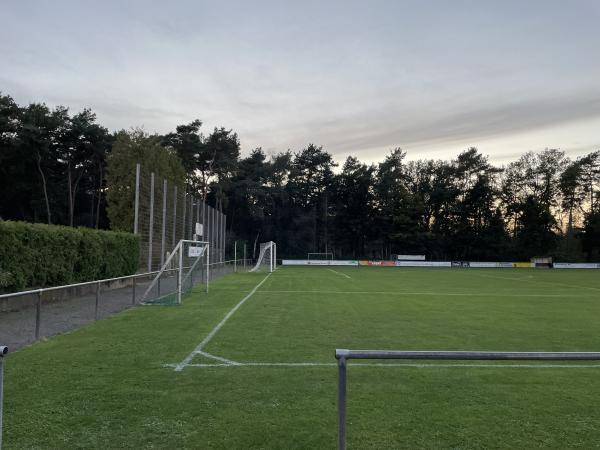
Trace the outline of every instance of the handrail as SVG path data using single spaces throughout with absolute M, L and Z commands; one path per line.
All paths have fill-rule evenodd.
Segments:
M 562 361 L 600 360 L 600 352 L 498 352 L 476 351 L 400 351 L 378 350 L 358 350 L 336 349 L 335 356 L 338 361 L 338 450 L 346 450 L 346 411 L 347 359 L 383 359 L 458 360 L 528 360 L 533 361 L 538 360 L 549 361 L 547 360 Z
M 83 282 L 66 285 L 55 286 L 30 290 L 14 292 L 15 293 L 0 294 L 0 299 L 10 297 L 27 295 L 43 293 L 44 292 L 58 290 L 95 284 L 121 280 L 132 278 L 136 278 L 141 277 L 152 275 L 157 273 L 160 271 L 151 271 L 153 272 L 138 273 L 130 275 L 119 277 Z M 176 269 L 168 269 L 171 271 Z
M 0 294 L 0 299 L 14 297 L 37 294 L 45 292 L 84 286 L 89 285 L 93 285 L 99 283 L 103 283 L 128 279 L 132 278 L 136 278 L 154 275 L 160 272 L 160 270 L 140 273 L 125 276 L 89 281 L 65 285 L 47 287 L 15 292 L 13 293 Z M 210 266 L 220 264 L 231 263 L 235 260 L 228 260 L 221 262 L 215 262 L 208 264 Z M 175 271 L 178 269 L 166 269 L 162 272 L 168 272 Z M 239 259 L 235 261 L 243 261 L 243 259 Z

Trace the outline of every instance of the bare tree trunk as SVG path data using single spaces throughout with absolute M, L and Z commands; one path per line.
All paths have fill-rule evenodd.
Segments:
M 83 174 L 83 171 L 80 172 L 74 184 L 72 184 L 72 176 L 70 168 L 70 161 L 68 167 L 68 172 L 69 194 L 69 225 L 73 228 L 74 220 L 74 208 L 75 198 L 79 183 Z
M 41 156 L 38 151 L 37 158 L 37 166 L 38 170 L 40 173 L 42 181 L 43 190 L 45 201 L 47 213 L 47 220 L 48 224 L 51 224 L 51 215 L 49 201 L 48 197 L 46 180 L 45 176 L 41 167 Z

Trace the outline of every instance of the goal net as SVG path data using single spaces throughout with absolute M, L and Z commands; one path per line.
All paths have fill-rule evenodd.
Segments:
M 276 257 L 277 251 L 276 244 L 272 241 L 267 242 L 261 243 L 259 255 L 256 263 L 254 267 L 249 272 L 264 271 L 273 272 L 276 268 Z
M 160 270 L 146 289 L 142 298 L 142 304 L 151 305 L 171 305 L 180 304 L 184 295 L 192 290 L 196 284 L 205 284 L 208 293 L 209 275 L 209 247 L 208 242 L 187 240 L 181 240 L 167 257 Z

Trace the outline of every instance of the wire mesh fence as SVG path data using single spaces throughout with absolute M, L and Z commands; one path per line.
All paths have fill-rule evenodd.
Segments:
M 186 192 L 185 187 L 165 178 L 157 178 L 153 172 L 146 171 L 143 165 L 138 165 L 136 172 L 136 193 L 134 203 L 135 215 L 133 232 L 139 235 L 141 240 L 140 255 L 140 267 L 149 272 L 160 268 L 181 239 L 192 239 L 196 238 L 208 241 L 210 246 L 210 262 L 221 262 L 225 260 L 226 238 L 226 217 L 223 213 L 208 205 L 196 195 Z

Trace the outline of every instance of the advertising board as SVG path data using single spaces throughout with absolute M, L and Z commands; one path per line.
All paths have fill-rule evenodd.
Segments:
M 600 263 L 554 263 L 553 266 L 556 269 L 600 269 Z
M 398 267 L 451 267 L 451 261 L 396 261 L 395 265 Z
M 322 266 L 358 266 L 358 260 L 310 260 L 282 259 L 282 265 L 299 265 Z

